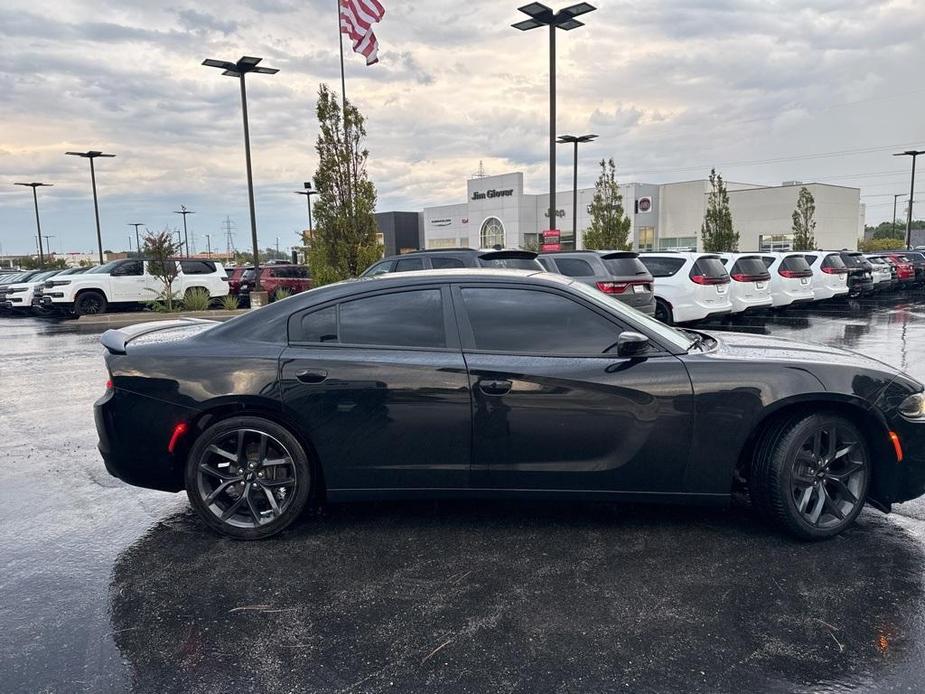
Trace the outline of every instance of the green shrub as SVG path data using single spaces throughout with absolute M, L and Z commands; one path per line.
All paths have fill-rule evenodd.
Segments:
M 292 292 L 288 289 L 280 287 L 275 290 L 274 295 L 274 300 L 277 301 L 284 299 L 291 296 Z
M 221 303 L 222 309 L 229 311 L 238 310 L 240 303 L 238 297 L 231 294 L 229 294 L 221 298 Z
M 188 311 L 205 311 L 209 309 L 211 300 L 209 292 L 201 288 L 191 288 L 185 293 L 184 302 L 184 309 Z

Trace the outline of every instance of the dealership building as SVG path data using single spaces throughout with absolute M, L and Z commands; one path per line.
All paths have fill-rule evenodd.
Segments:
M 468 179 L 466 202 L 426 208 L 418 222 L 421 247 L 431 249 L 460 247 L 489 248 L 499 245 L 514 248 L 536 248 L 542 243 L 544 231 L 551 228 L 559 229 L 561 249 L 582 249 L 582 233 L 576 235 L 573 226 L 573 191 L 556 192 L 556 221 L 549 223 L 549 195 L 525 193 L 523 173 L 502 174 Z M 860 201 L 860 190 L 856 188 L 791 181 L 775 187 L 727 181 L 727 187 L 734 227 L 740 233 L 740 250 L 788 250 L 792 243 L 792 216 L 801 187 L 805 186 L 815 198 L 816 242 L 821 249 L 855 249 L 864 229 L 864 207 Z M 635 250 L 702 250 L 700 232 L 711 184 L 706 179 L 666 184 L 628 183 L 620 186 L 625 211 L 631 222 L 631 240 Z M 590 226 L 589 208 L 594 196 L 594 187 L 578 190 L 578 228 L 581 233 Z

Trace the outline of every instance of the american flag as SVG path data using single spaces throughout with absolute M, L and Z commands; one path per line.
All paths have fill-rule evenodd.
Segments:
M 348 35 L 352 39 L 354 52 L 362 54 L 366 59 L 367 66 L 378 62 L 378 41 L 372 29 L 372 24 L 380 22 L 386 12 L 378 0 L 340 0 L 340 20 L 341 32 Z

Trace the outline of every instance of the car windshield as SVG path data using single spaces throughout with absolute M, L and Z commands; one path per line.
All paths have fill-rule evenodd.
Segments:
M 689 350 L 696 342 L 688 335 L 668 326 L 663 323 L 592 287 L 583 283 L 575 281 L 570 284 L 571 287 L 596 303 L 602 305 L 609 310 L 630 321 L 641 324 L 648 331 L 657 335 L 672 346 L 685 351 Z
M 112 270 L 119 266 L 123 261 L 119 260 L 118 261 L 114 261 L 100 265 L 94 268 L 89 269 L 85 274 L 110 274 Z

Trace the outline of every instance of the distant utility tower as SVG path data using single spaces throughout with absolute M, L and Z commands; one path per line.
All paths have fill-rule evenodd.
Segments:
M 234 234 L 235 224 L 230 218 L 230 216 L 226 216 L 226 218 L 222 224 L 222 230 L 226 240 L 226 252 L 229 254 L 235 253 L 236 249 L 234 243 Z
M 480 160 L 478 170 L 473 174 L 473 178 L 483 178 L 487 175 L 485 171 L 484 165 L 482 160 Z

